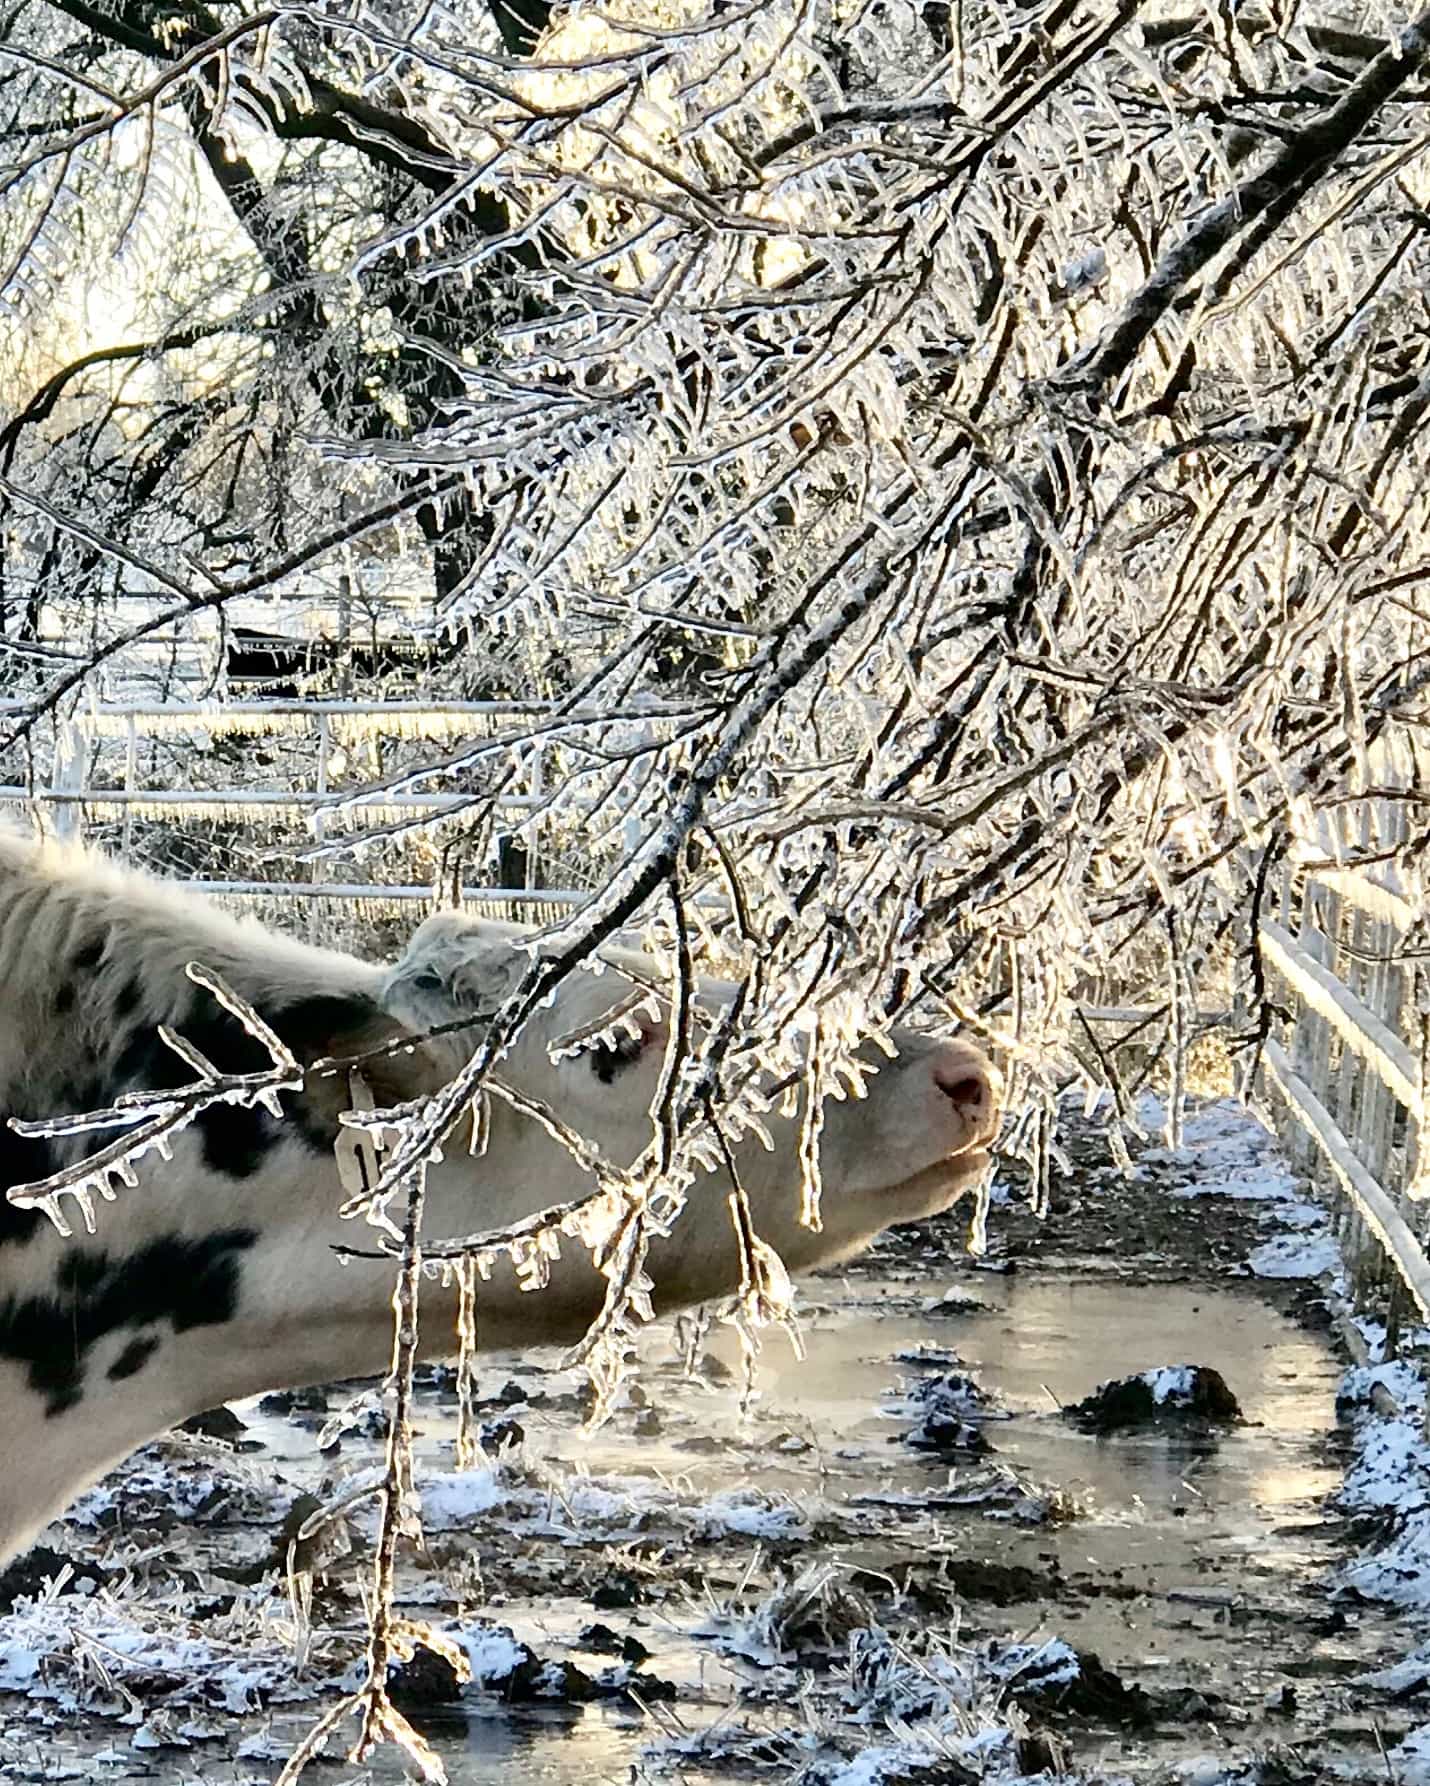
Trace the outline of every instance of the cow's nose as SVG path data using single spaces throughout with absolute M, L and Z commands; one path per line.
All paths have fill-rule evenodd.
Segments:
M 934 1080 L 939 1089 L 949 1100 L 966 1126 L 982 1137 L 992 1133 L 999 1118 L 1002 1089 L 1001 1076 L 991 1062 L 971 1048 L 951 1048 L 934 1059 L 933 1068 Z

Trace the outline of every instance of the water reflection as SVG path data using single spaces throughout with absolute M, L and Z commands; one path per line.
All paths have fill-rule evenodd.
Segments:
M 576 1382 L 539 1355 L 486 1360 L 486 1385 L 519 1384 L 529 1403 L 515 1406 L 530 1454 L 598 1472 L 662 1475 L 703 1496 L 747 1482 L 837 1504 L 897 1493 L 904 1504 L 870 1514 L 870 1539 L 843 1541 L 843 1559 L 882 1568 L 890 1556 L 959 1557 L 1017 1566 L 1057 1585 L 1056 1597 L 1002 1607 L 978 1603 L 967 1615 L 981 1629 L 1055 1632 L 1150 1684 L 1153 1672 L 1226 1682 L 1232 1694 L 1277 1666 L 1265 1640 L 1268 1618 L 1309 1620 L 1322 1603 L 1318 1502 L 1338 1481 L 1323 1449 L 1333 1423 L 1337 1363 L 1320 1335 L 1301 1331 L 1254 1295 L 1187 1285 L 1063 1281 L 1035 1274 L 978 1281 L 983 1313 L 924 1314 L 928 1284 L 823 1281 L 814 1288 L 825 1310 L 810 1322 L 803 1364 L 776 1337 L 765 1347 L 753 1409 L 741 1414 L 735 1336 L 717 1329 L 708 1342 L 715 1364 L 698 1382 L 682 1381 L 665 1330 L 646 1338 L 640 1402 L 593 1437 L 581 1432 Z M 475 1702 L 462 1722 L 440 1720 L 432 1731 L 456 1786 L 593 1786 L 625 1780 L 652 1728 L 610 1704 L 550 1713 Z M 949 1480 L 949 1461 L 917 1453 L 901 1441 L 913 1418 L 890 1412 L 902 1378 L 967 1368 L 1004 1415 L 986 1427 L 996 1458 L 1071 1492 L 1082 1515 L 1068 1524 L 1029 1528 L 918 1499 Z M 1057 1413 L 1108 1379 L 1180 1362 L 1215 1366 L 1237 1395 L 1247 1420 L 1213 1441 L 1138 1432 L 1096 1438 L 1073 1430 Z M 496 1615 L 547 1653 L 591 1616 L 589 1606 L 548 1601 L 504 1605 Z M 433 1460 L 449 1464 L 454 1430 L 449 1406 L 429 1397 L 422 1410 L 422 1447 Z M 688 1684 L 700 1677 L 699 1648 L 672 1628 L 679 1655 L 657 1654 L 653 1667 Z M 290 1457 L 303 1451 L 302 1435 L 271 1421 L 261 1433 Z M 704 1716 L 717 1716 L 734 1683 L 710 1678 Z M 500 1590 L 500 1558 L 487 1558 L 488 1587 Z M 701 1718 L 702 1707 L 682 1702 L 680 1716 Z

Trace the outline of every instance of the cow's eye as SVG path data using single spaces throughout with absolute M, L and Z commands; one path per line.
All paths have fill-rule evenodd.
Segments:
M 600 1042 L 586 1051 L 592 1070 L 599 1081 L 608 1084 L 627 1066 L 639 1059 L 645 1044 L 643 1036 L 622 1033 L 614 1043 Z
M 414 979 L 413 984 L 416 989 L 426 992 L 442 990 L 442 981 L 440 975 L 431 969 L 421 971 Z

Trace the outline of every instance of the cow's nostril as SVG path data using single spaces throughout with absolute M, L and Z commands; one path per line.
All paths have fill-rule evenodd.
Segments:
M 988 1089 L 985 1080 L 979 1076 L 971 1074 L 963 1074 L 951 1079 L 945 1079 L 936 1075 L 936 1081 L 941 1089 L 957 1107 L 971 1111 L 978 1111 L 985 1104 Z

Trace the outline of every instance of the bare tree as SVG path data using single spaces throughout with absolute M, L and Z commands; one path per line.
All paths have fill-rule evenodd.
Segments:
M 1426 404 L 1424 150 L 1415 128 L 1428 26 L 1292 11 L 1179 15 L 1135 6 L 704 5 L 331 12 L 31 2 L 15 10 L 5 42 L 7 419 L 0 431 L 7 651 L 23 701 L 5 724 L 12 747 L 165 624 L 361 566 L 420 589 L 438 688 L 510 693 L 555 705 L 465 747 L 403 754 L 401 783 L 456 795 L 440 826 L 492 848 L 491 810 L 517 763 L 544 767 L 529 838 L 584 863 L 604 927 L 630 920 L 662 885 L 721 902 L 710 942 L 810 1001 L 855 993 L 881 1019 L 915 1006 L 983 1025 L 1042 1083 L 1071 1048 L 1087 1070 L 1117 1077 L 1111 1044 L 1068 1014 L 1109 987 L 1155 991 L 1177 1036 L 1179 990 L 1246 949 L 1243 913 L 1268 855 L 1312 839 L 1314 805 L 1371 783 L 1381 754 L 1420 723 L 1421 430 Z M 101 278 L 136 322 L 112 340 L 78 297 Z M 58 364 L 49 318 L 76 317 Z

